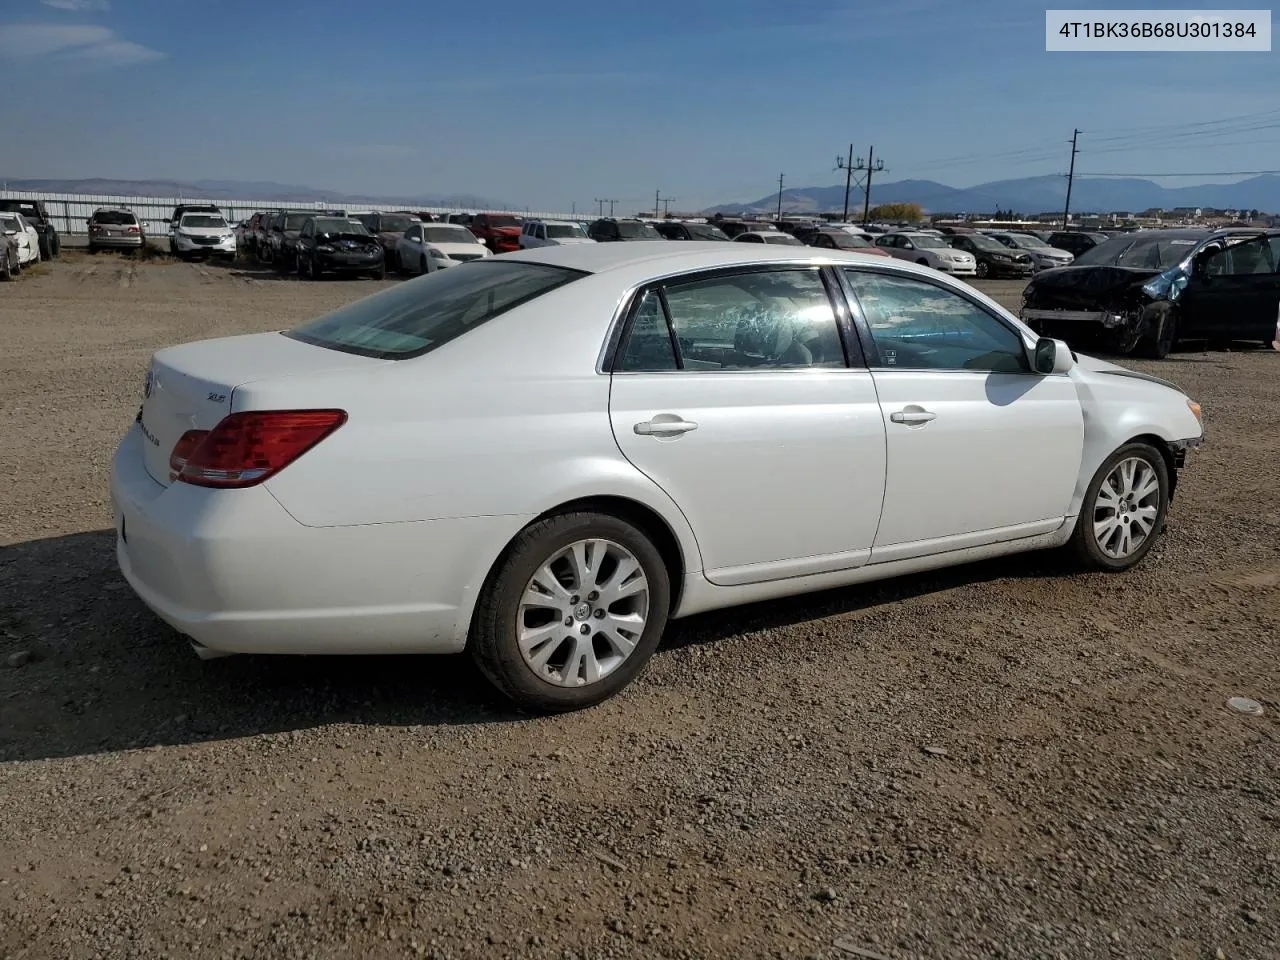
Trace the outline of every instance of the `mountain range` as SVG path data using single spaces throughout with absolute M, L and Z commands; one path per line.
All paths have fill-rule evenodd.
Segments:
M 1280 211 L 1280 176 L 1264 175 L 1228 184 L 1212 183 L 1172 188 L 1148 180 L 1125 178 L 1076 178 L 1072 187 L 1072 212 L 1139 212 L 1149 208 L 1204 207 Z M 1061 211 L 1065 205 L 1066 177 L 1052 175 L 1038 177 L 993 181 L 966 188 L 957 188 L 929 180 L 904 180 L 872 184 L 871 205 L 912 201 L 932 213 L 990 213 L 998 209 L 1027 214 Z M 783 211 L 799 213 L 840 212 L 843 208 L 845 189 L 844 185 L 786 188 L 782 194 Z M 704 213 L 765 213 L 777 210 L 778 194 L 774 193 L 748 203 L 728 203 L 708 208 Z M 862 211 L 863 192 L 855 188 L 850 195 L 850 211 Z
M 198 200 L 259 200 L 286 203 L 311 202 L 403 204 L 407 207 L 454 207 L 504 210 L 512 207 L 503 201 L 467 194 L 400 196 L 384 196 L 326 191 L 306 186 L 265 181 L 201 180 L 186 182 L 162 180 L 126 180 L 90 178 L 86 179 L 10 179 L 3 181 L 7 189 L 21 191 L 136 197 L 180 198 Z

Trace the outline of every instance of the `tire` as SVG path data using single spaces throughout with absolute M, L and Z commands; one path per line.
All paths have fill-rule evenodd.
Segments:
M 420 259 L 420 273 L 423 274 L 430 272 L 428 258 L 423 254 Z
M 923 258 L 916 259 L 916 263 L 920 265 L 929 266 L 927 259 Z
M 1151 359 L 1164 359 L 1172 350 L 1176 342 L 1176 329 L 1177 323 L 1176 316 L 1172 311 L 1162 310 L 1157 320 L 1157 328 L 1139 342 L 1133 352 L 1135 356 Z
M 87 248 L 89 254 L 93 255 L 99 253 L 99 249 L 94 243 L 89 243 Z
M 13 278 L 13 269 L 10 257 L 11 257 L 10 250 L 6 247 L 4 251 L 3 260 L 0 264 L 0 281 L 7 282 Z
M 56 232 L 53 232 L 50 237 L 49 243 L 51 252 L 50 259 L 55 259 L 59 257 L 61 252 L 60 237 Z
M 387 272 L 387 268 L 384 262 L 384 264 L 371 273 L 371 277 L 375 280 L 385 280 Z
M 989 264 L 984 261 L 979 261 L 976 266 L 975 273 L 978 278 L 984 279 L 990 276 L 990 269 Z
M 41 258 L 45 260 L 52 259 L 52 253 L 50 236 L 46 233 L 40 233 L 38 241 L 38 247 Z
M 307 264 L 308 268 L 307 275 L 310 280 L 315 281 L 319 281 L 322 277 L 323 272 L 317 265 L 314 257 L 308 259 Z
M 1130 569 L 1142 560 L 1164 528 L 1169 499 L 1168 467 L 1161 453 L 1148 443 L 1138 441 L 1124 445 L 1104 461 L 1089 485 L 1069 545 L 1077 560 L 1087 569 L 1108 572 L 1118 572 Z M 1149 488 L 1151 479 L 1156 483 L 1151 491 L 1126 503 L 1125 497 Z M 1126 486 L 1123 466 L 1132 462 L 1131 486 Z M 1105 533 L 1096 532 L 1096 525 L 1111 520 Z M 1142 533 L 1142 539 L 1136 544 L 1131 544 L 1134 529 Z M 1109 500 L 1119 504 L 1119 510 L 1108 505 Z M 1143 514 L 1151 507 L 1155 513 Z
M 507 549 L 483 587 L 471 625 L 468 648 L 479 669 L 505 695 L 523 707 L 542 712 L 560 712 L 590 707 L 618 693 L 642 673 L 665 628 L 671 599 L 668 572 L 658 549 L 642 531 L 619 517 L 603 513 L 580 511 L 551 517 L 528 526 Z M 627 583 L 641 576 L 646 589 L 596 608 L 597 597 L 579 590 L 593 586 L 615 587 L 619 561 L 637 564 Z M 594 633 L 588 625 L 605 620 L 611 612 L 616 616 L 614 633 L 623 642 L 635 639 L 629 653 L 599 630 Z M 521 650 L 518 634 L 523 628 L 535 638 L 546 636 L 542 643 L 526 643 L 532 665 Z M 546 595 L 546 604 L 523 602 L 530 595 Z M 585 576 L 574 572 L 585 567 Z

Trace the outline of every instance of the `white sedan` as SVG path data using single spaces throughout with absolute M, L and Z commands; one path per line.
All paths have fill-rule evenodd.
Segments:
M 0 222 L 6 235 L 15 238 L 18 244 L 18 256 L 16 265 L 19 269 L 28 265 L 40 262 L 39 234 L 35 227 L 21 214 L 14 212 L 0 213 Z
M 401 272 L 426 274 L 471 260 L 489 257 L 493 254 L 471 231 L 461 225 L 426 223 L 413 223 L 397 241 L 396 253 Z
M 670 242 L 579 245 L 509 253 L 430 274 L 363 299 L 291 330 L 209 340 L 161 350 L 150 360 L 139 414 L 115 453 L 110 481 L 120 569 L 139 597 L 207 656 L 226 654 L 468 653 L 502 691 L 531 709 L 562 710 L 591 705 L 621 690 L 643 670 L 670 618 L 1036 549 L 1065 546 L 1089 569 L 1120 572 L 1141 560 L 1162 530 L 1179 468 L 1202 435 L 1199 406 L 1171 384 L 1072 352 L 1062 341 L 1041 339 L 983 294 L 931 270 L 878 257 L 801 247 Z
M 893 257 L 931 267 L 940 271 L 957 275 L 976 275 L 976 259 L 972 254 L 952 248 L 944 239 L 931 233 L 915 232 L 896 232 L 876 237 L 875 244 Z

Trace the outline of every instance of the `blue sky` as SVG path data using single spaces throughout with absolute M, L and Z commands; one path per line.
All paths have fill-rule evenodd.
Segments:
M 995 179 L 1065 172 L 1071 128 L 1082 128 L 1079 172 L 1191 172 L 1280 168 L 1280 72 L 1275 54 L 1092 54 L 1044 52 L 1044 7 L 1022 0 L 650 0 L 637 4 L 543 0 L 432 3 L 394 0 L 0 0 L 0 61 L 16 94 L 0 105 L 0 177 L 263 180 L 390 195 L 472 193 L 538 209 L 594 209 L 593 197 L 618 198 L 626 209 L 650 204 L 657 188 L 681 210 L 767 195 L 784 171 L 788 187 L 834 184 L 833 160 L 853 139 L 856 157 L 874 142 L 888 181 L 921 177 L 961 187 Z M 1163 138 L 1157 147 L 1118 139 L 1136 127 L 1192 124 L 1270 110 L 1272 126 L 1221 137 Z

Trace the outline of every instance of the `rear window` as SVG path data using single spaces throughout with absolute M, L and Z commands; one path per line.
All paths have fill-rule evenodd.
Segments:
M 282 229 L 287 231 L 292 230 L 299 230 L 313 214 L 300 213 L 298 214 L 287 214 L 284 219 L 284 224 Z
M 125 211 L 99 211 L 94 214 L 92 218 L 95 223 L 111 225 L 135 225 L 137 221 L 136 217 L 133 213 Z
M 513 262 L 481 261 L 431 273 L 351 304 L 325 316 L 288 331 L 284 335 L 300 341 L 335 350 L 382 359 L 405 359 L 420 356 L 462 335 L 498 315 L 585 275 L 580 271 L 545 265 Z

